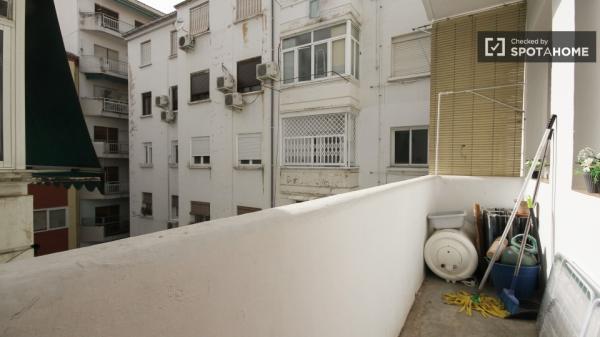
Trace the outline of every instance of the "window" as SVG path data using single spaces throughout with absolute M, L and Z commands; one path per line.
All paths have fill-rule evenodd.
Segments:
M 177 56 L 178 44 L 178 40 L 177 31 L 171 31 L 170 34 L 170 57 L 173 57 Z
M 210 145 L 209 146 L 210 137 L 193 137 L 191 140 L 191 165 L 210 165 L 210 153 L 209 149 Z
M 178 142 L 177 140 L 173 140 L 172 142 L 171 140 L 171 149 L 170 164 L 175 165 L 179 164 L 178 163 Z
M 203 4 L 190 9 L 190 28 L 189 30 L 191 35 L 196 35 L 200 34 L 209 30 L 209 1 Z
M 170 92 L 171 110 L 173 111 L 177 111 L 178 109 L 178 86 L 176 85 L 170 87 Z
M 322 78 L 338 76 L 345 74 L 359 78 L 359 57 L 358 28 L 348 22 L 319 29 L 287 38 L 282 41 L 283 55 L 283 80 L 284 84 L 307 81 Z M 346 53 L 346 45 L 350 45 L 350 56 Z
M 190 89 L 190 101 L 197 101 L 206 100 L 210 98 L 209 89 L 209 71 L 207 70 L 205 71 L 197 72 L 190 75 L 191 84 Z
M 151 92 L 144 92 L 146 93 L 142 93 L 142 116 L 148 116 L 152 114 L 152 96 Z
M 152 143 L 150 142 L 145 142 L 147 143 L 143 143 L 144 153 L 144 160 L 143 165 L 146 166 L 151 166 L 153 162 L 153 160 L 152 155 L 153 157 L 152 148 Z
M 171 219 L 178 219 L 179 215 L 179 209 L 178 204 L 179 206 L 179 200 L 178 195 L 172 195 L 171 198 Z
M 137 20 L 134 20 L 134 24 L 135 28 L 138 28 L 144 25 L 145 24 Z
M 142 42 L 140 46 L 141 46 L 141 53 L 140 66 L 144 66 L 152 64 L 151 63 L 151 41 L 147 40 L 149 41 Z
M 112 205 L 110 206 L 101 206 L 95 208 L 95 224 L 119 224 L 120 220 L 120 205 Z
M 10 19 L 12 18 L 11 12 L 12 8 L 12 0 L 4 0 L 0 1 L 0 16 Z
M 5 144 L 4 137 L 4 131 L 5 121 L 4 123 L 5 113 L 4 105 L 5 103 L 5 94 L 4 77 L 5 73 L 4 68 L 4 31 L 0 29 L 0 162 L 4 162 L 4 148 Z
M 236 13 L 236 20 L 242 20 L 251 17 L 260 13 L 261 11 L 261 0 L 237 0 Z
M 246 60 L 237 62 L 237 91 L 241 93 L 249 92 L 258 91 L 262 89 L 261 82 L 256 77 L 256 66 L 261 63 L 261 57 L 258 57 Z
M 351 113 L 335 113 L 283 118 L 282 123 L 283 144 L 282 148 L 283 164 L 287 166 L 353 166 L 355 162 L 355 116 Z
M 197 223 L 201 222 L 210 221 L 210 203 L 204 202 L 195 201 L 191 201 L 191 206 L 190 211 L 191 219 L 192 223 Z
M 119 167 L 117 166 L 108 166 L 104 167 L 104 174 L 105 182 L 108 183 L 117 183 L 120 181 L 119 178 Z
M 141 214 L 144 216 L 152 216 L 153 212 L 152 195 L 152 193 L 142 192 L 142 197 Z
M 118 20 L 119 18 L 119 13 L 117 12 L 97 4 L 95 4 L 95 13 L 100 14 L 102 14 L 108 16 L 113 19 Z
M 237 206 L 237 215 L 242 215 L 244 214 L 256 212 L 261 210 L 260 208 L 256 208 L 243 206 Z
M 94 126 L 94 142 L 117 143 L 118 143 L 118 130 L 117 128 L 113 128 L 100 126 Z
M 429 75 L 430 71 L 431 47 L 431 38 L 427 33 L 419 32 L 397 37 L 392 39 L 392 72 L 391 76 L 400 78 L 409 77 L 417 77 Z
M 319 17 L 320 13 L 320 0 L 309 0 L 309 17 L 311 18 L 315 18 Z
M 261 133 L 253 133 L 251 134 L 242 134 L 238 135 L 238 143 L 237 147 L 238 153 L 238 165 L 259 165 L 262 163 L 261 148 Z
M 118 61 L 119 60 L 119 56 L 118 51 L 98 45 L 94 45 L 94 56 L 101 59 L 106 60 Z
M 34 226 L 34 231 L 36 232 L 52 230 L 58 229 L 62 229 L 67 227 L 67 208 L 53 208 L 49 209 L 34 210 L 33 214 Z
M 406 128 L 392 129 L 392 165 L 427 165 L 428 147 L 428 131 L 427 127 L 418 127 L 414 128 Z

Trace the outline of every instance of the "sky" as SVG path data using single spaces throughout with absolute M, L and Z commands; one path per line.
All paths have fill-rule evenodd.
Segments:
M 157 9 L 165 13 L 169 13 L 173 11 L 174 11 L 174 5 L 180 2 L 182 2 L 182 0 L 140 0 L 140 1 Z

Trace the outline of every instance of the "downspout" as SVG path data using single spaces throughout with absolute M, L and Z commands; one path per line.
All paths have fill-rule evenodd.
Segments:
M 271 89 L 270 100 L 270 158 L 271 166 L 270 173 L 270 201 L 271 207 L 275 207 L 275 170 L 274 139 L 274 115 L 275 117 L 274 106 L 275 102 L 274 95 L 274 90 L 273 86 L 275 81 L 271 81 L 272 87 Z M 271 0 L 271 61 L 275 63 L 275 26 L 274 11 L 275 1 Z

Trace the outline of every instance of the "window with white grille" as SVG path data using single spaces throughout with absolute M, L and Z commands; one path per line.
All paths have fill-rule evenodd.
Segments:
M 236 20 L 242 20 L 251 17 L 260 13 L 261 11 L 261 0 L 237 0 L 236 13 Z
M 258 165 L 262 164 L 261 147 L 261 140 L 262 136 L 261 133 L 253 133 L 249 134 L 242 134 L 238 135 L 238 165 Z
M 335 113 L 282 118 L 282 148 L 283 164 L 290 166 L 353 166 L 355 162 L 355 126 L 354 115 L 350 113 Z
M 422 32 L 417 33 L 413 33 L 392 39 L 392 77 L 417 77 L 429 75 L 430 71 L 431 49 L 431 39 L 429 34 Z
M 190 35 L 196 35 L 200 34 L 209 30 L 209 1 L 203 4 L 190 9 Z
M 191 142 L 191 165 L 210 165 L 210 137 L 192 137 Z
M 177 31 L 171 31 L 170 34 L 170 57 L 173 57 L 177 56 L 178 44 L 178 40 Z
M 151 41 L 146 41 L 141 43 L 141 53 L 140 66 L 150 65 L 151 61 Z

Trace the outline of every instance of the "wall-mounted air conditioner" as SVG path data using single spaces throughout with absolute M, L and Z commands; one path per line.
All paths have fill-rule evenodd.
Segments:
M 267 62 L 269 63 L 258 64 L 256 67 L 256 78 L 260 80 L 277 79 L 278 73 L 278 68 L 276 64 L 272 62 Z
M 177 117 L 177 112 L 175 111 L 161 111 L 161 120 L 167 123 L 173 123 L 176 121 Z
M 179 48 L 185 51 L 187 51 L 193 49 L 195 44 L 195 40 L 194 37 L 193 37 L 188 34 L 183 36 L 179 37 L 178 42 Z
M 161 107 L 168 107 L 169 103 L 169 97 L 165 95 L 160 95 L 155 97 L 155 105 Z
M 217 90 L 218 90 L 224 93 L 228 93 L 232 91 L 233 91 L 235 83 L 233 76 L 229 74 L 225 74 L 224 76 L 217 77 Z
M 244 104 L 241 93 L 233 92 L 235 93 L 231 93 L 225 94 L 225 106 L 230 109 L 239 110 L 243 109 Z

